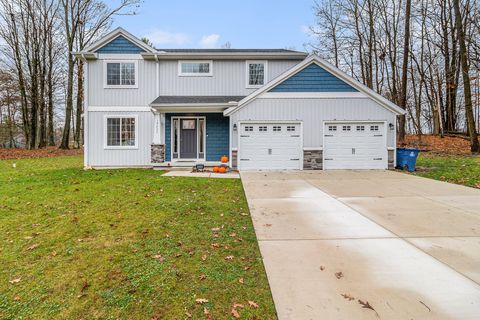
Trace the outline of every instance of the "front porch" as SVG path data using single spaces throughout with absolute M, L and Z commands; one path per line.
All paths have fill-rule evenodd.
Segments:
M 237 104 L 243 97 L 230 96 L 159 96 L 150 106 L 154 115 L 154 136 L 151 148 L 151 162 L 153 167 L 190 167 L 199 163 L 209 166 L 218 165 L 221 157 L 225 155 L 231 158 L 231 128 L 230 118 L 223 115 L 224 110 Z M 232 166 L 231 160 L 228 165 Z

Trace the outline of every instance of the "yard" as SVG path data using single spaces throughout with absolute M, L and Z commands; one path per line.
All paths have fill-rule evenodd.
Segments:
M 149 170 L 83 170 L 81 156 L 59 157 L 0 161 L 0 315 L 2 319 L 221 319 L 231 318 L 252 319 L 274 319 L 276 315 L 240 180 L 162 177 L 162 172 Z
M 471 187 L 480 188 L 480 157 L 477 155 L 471 155 L 468 139 L 455 136 L 447 136 L 443 138 L 432 135 L 424 135 L 420 141 L 417 136 L 407 136 L 406 143 L 403 147 L 411 147 L 420 149 L 421 152 L 417 161 L 417 171 L 413 174 L 429 178 L 467 186 Z

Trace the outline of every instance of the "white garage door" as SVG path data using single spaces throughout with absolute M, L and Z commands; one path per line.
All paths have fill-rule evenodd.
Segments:
M 240 170 L 274 169 L 301 169 L 302 163 L 302 135 L 300 123 L 241 123 L 239 131 L 238 166 Z
M 386 133 L 384 123 L 326 123 L 324 130 L 324 163 L 323 165 L 324 169 L 386 169 L 388 164 L 387 159 Z

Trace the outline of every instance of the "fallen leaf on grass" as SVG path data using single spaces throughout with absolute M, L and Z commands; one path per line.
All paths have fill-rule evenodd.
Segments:
M 225 260 L 233 260 L 234 258 L 234 256 L 230 255 L 228 256 L 227 257 L 226 255 Z
M 21 281 L 21 277 L 17 278 L 15 278 L 9 281 L 10 285 L 11 284 L 19 283 Z
M 203 311 L 206 316 L 207 314 L 208 316 L 209 312 L 208 308 L 204 307 Z
M 27 248 L 26 250 L 30 251 L 33 250 L 39 246 L 39 244 L 34 244 L 28 247 Z
M 259 307 L 258 304 L 253 301 L 248 301 L 249 306 L 253 308 L 257 308 Z
M 17 296 L 14 296 L 13 300 L 16 301 L 20 301 L 21 300 L 20 296 L 16 295 Z
M 215 248 L 218 248 L 222 246 L 222 244 L 218 243 L 212 243 L 209 245 Z
M 188 312 L 185 312 L 185 314 L 188 318 L 192 318 L 192 314 Z
M 349 294 L 345 293 L 346 294 L 341 294 L 341 296 L 350 301 L 353 301 L 355 298 Z
M 205 274 L 201 274 L 199 277 L 200 280 L 202 280 L 206 279 L 206 275 Z
M 159 261 L 160 262 L 162 262 L 166 259 L 159 254 L 155 254 L 157 255 L 153 255 L 152 258 Z
M 205 253 L 201 258 L 202 261 L 205 261 L 207 259 L 207 255 Z
M 238 313 L 237 308 L 244 308 L 244 305 L 235 303 L 236 304 L 233 304 L 232 308 L 231 313 L 234 318 L 240 318 L 240 314 Z
M 345 276 L 343 274 L 342 272 L 338 272 L 336 273 L 335 274 L 335 275 L 337 279 L 340 279 Z
M 209 300 L 203 298 L 199 298 L 195 300 L 196 302 L 196 303 L 200 304 L 204 304 L 209 302 Z

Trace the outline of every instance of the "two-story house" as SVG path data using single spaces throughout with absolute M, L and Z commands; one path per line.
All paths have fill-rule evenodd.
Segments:
M 75 56 L 87 63 L 85 75 L 85 167 L 135 167 L 190 166 L 200 162 L 209 165 L 218 164 L 222 155 L 229 156 L 229 166 L 243 170 L 264 169 L 385 169 L 395 164 L 396 130 L 396 116 L 405 113 L 402 109 L 318 57 L 301 52 L 281 49 L 154 49 L 123 29 L 119 27 Z

